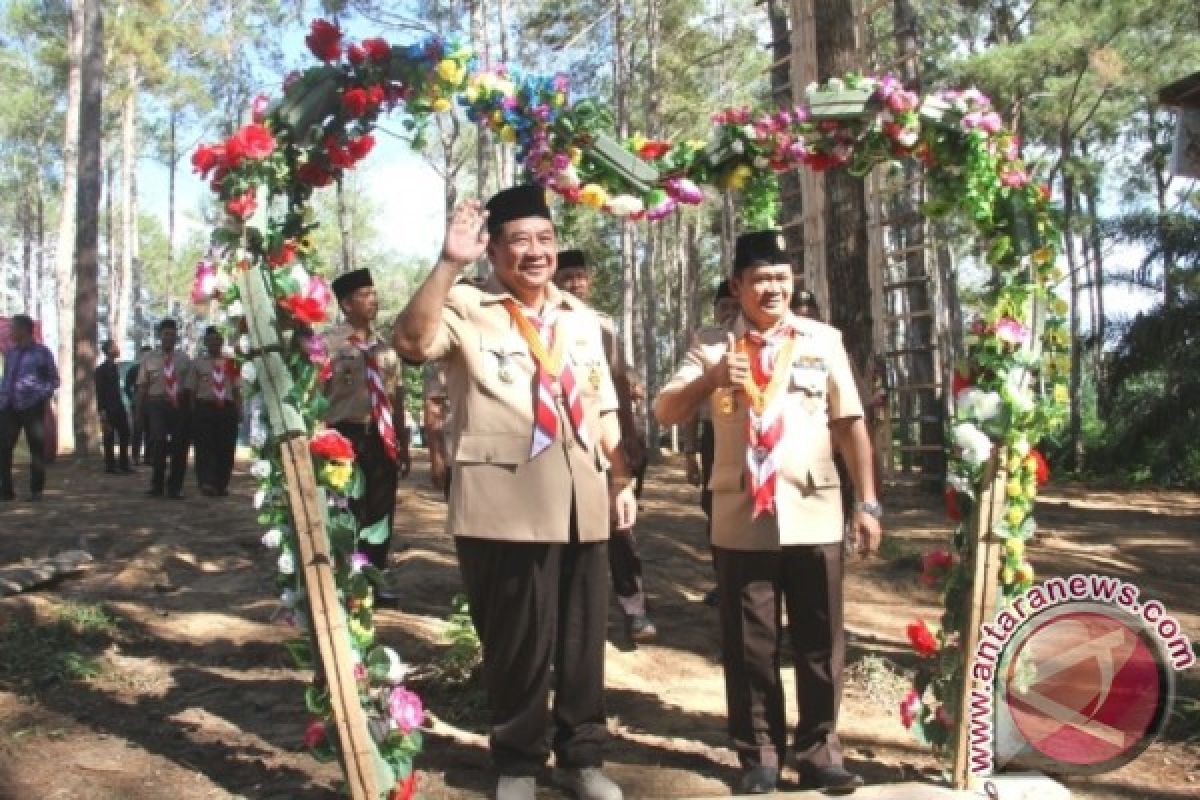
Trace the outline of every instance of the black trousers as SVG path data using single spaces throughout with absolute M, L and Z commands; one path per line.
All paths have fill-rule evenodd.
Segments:
M 165 489 L 170 493 L 178 493 L 182 491 L 187 466 L 190 443 L 190 416 L 187 410 L 181 406 L 174 406 L 164 397 L 152 397 L 145 400 L 148 457 L 152 464 L 152 477 L 151 490 L 160 493 Z
M 104 410 L 105 418 L 102 432 L 105 463 L 107 469 L 112 470 L 118 465 L 118 447 L 119 449 L 119 466 L 123 469 L 128 469 L 130 464 L 129 457 L 129 451 L 131 434 L 128 417 L 122 405 L 118 408 Z
M 46 401 L 42 400 L 27 409 L 19 410 L 10 407 L 0 411 L 0 497 L 11 498 L 14 494 L 12 471 L 13 453 L 21 432 L 24 432 L 30 456 L 30 488 L 32 494 L 41 494 L 45 484 L 45 421 Z
M 234 466 L 239 422 L 237 407 L 231 403 L 221 405 L 208 401 L 197 401 L 193 415 L 192 426 L 195 456 L 195 472 L 199 486 L 223 493 L 227 490 Z
M 372 565 L 382 570 L 387 568 L 398 481 L 397 463 L 389 457 L 382 440 L 373 424 L 339 422 L 333 426 L 352 442 L 357 462 L 363 471 L 365 480 L 365 491 L 361 497 L 350 501 L 350 508 L 360 529 L 364 528 L 386 518 L 389 535 L 382 544 L 375 545 L 360 540 L 357 548 L 367 555 Z
M 797 761 L 815 766 L 842 765 L 842 748 L 835 729 L 842 691 L 845 643 L 842 604 L 843 544 L 839 543 L 785 546 L 779 551 L 739 551 L 713 547 L 717 574 L 729 733 L 744 768 L 780 765 L 786 752 L 786 718 L 780 668 L 780 636 L 782 609 L 786 603 L 796 674 L 798 714 L 793 743 Z
M 147 438 L 146 412 L 143 408 L 139 414 L 136 410 L 131 411 L 132 422 L 131 439 L 131 456 L 134 463 L 148 461 L 149 452 Z
M 617 598 L 618 603 L 626 616 L 644 616 L 646 612 L 646 602 L 642 574 L 642 563 L 638 553 L 636 539 L 633 531 L 623 531 L 613 530 L 610 534 L 608 549 L 608 558 L 613 590 Z
M 559 767 L 600 766 L 607 733 L 603 694 L 608 592 L 606 542 L 557 544 L 518 543 L 458 536 L 456 548 L 473 622 L 482 644 L 484 675 L 491 712 L 490 753 L 499 772 L 505 775 L 534 775 L 545 765 L 547 754 L 548 696 L 553 676 L 553 747 Z

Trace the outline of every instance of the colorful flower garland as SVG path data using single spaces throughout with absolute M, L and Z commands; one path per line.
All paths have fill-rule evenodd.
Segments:
M 1006 540 L 1006 567 L 1000 576 L 1007 596 L 1032 580 L 1023 545 L 1034 532 L 1032 511 L 1041 464 L 1033 446 L 1063 418 L 1065 386 L 1063 309 L 1052 291 L 1063 275 L 1054 265 L 1057 240 L 1046 191 L 1032 183 L 1015 139 L 979 92 L 940 92 L 921 98 L 892 78 L 849 77 L 809 89 L 807 105 L 757 113 L 735 108 L 714 114 L 709 139 L 674 142 L 636 135 L 621 143 L 611 138 L 608 111 L 589 99 L 570 104 L 566 76 L 527 76 L 500 66 L 476 72 L 468 49 L 434 38 L 403 47 L 376 38 L 348 44 L 337 25 L 316 19 L 305 42 L 321 64 L 287 77 L 281 102 L 254 101 L 252 121 L 222 142 L 197 148 L 192 164 L 222 202 L 230 221 L 212 234 L 213 252 L 198 264 L 191 297 L 198 303 L 218 299 L 233 324 L 245 329 L 236 277 L 249 266 L 266 266 L 294 385 L 287 399 L 307 424 L 315 472 L 328 494 L 327 529 L 356 659 L 361 698 L 382 756 L 394 772 L 393 798 L 409 797 L 414 789 L 413 758 L 420 749 L 421 700 L 402 685 L 408 669 L 393 650 L 374 643 L 372 573 L 356 542 L 382 540 L 384 527 L 358 531 L 346 503 L 361 493 L 363 477 L 347 440 L 318 424 L 325 406 L 319 387 L 330 371 L 329 356 L 312 327 L 329 320 L 331 295 L 307 236 L 314 225 L 308 204 L 314 189 L 330 185 L 372 152 L 377 117 L 402 107 L 417 148 L 429 115 L 462 104 L 468 117 L 514 147 L 528 177 L 552 190 L 565 201 L 628 219 L 658 220 L 705 199 L 704 185 L 742 191 L 744 204 L 769 214 L 775 174 L 789 170 L 846 168 L 860 175 L 882 163 L 913 157 L 924 164 L 932 197 L 925 210 L 929 215 L 960 214 L 973 223 L 997 278 L 969 335 L 951 451 L 948 506 L 957 518 L 966 517 L 980 488 L 983 466 L 999 446 L 1009 471 L 1005 519 L 996 532 Z M 903 720 L 940 750 L 947 744 L 961 677 L 961 594 L 970 589 L 961 562 L 966 532 L 959 528 L 955 551 L 930 555 L 925 581 L 942 587 L 947 608 L 937 632 L 921 621 L 909 627 L 915 649 L 931 660 L 901 709 Z M 263 543 L 276 550 L 283 616 L 303 630 L 306 619 L 277 445 L 259 421 L 253 434 L 259 520 L 268 529 Z M 315 684 L 305 698 L 313 716 L 304 743 L 320 758 L 335 756 L 328 694 Z M 246 387 L 256 382 L 244 334 L 238 347 Z M 299 664 L 313 663 L 306 637 L 288 643 Z

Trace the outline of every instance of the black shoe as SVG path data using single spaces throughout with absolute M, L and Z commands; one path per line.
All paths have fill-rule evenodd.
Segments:
M 164 497 L 164 490 L 157 488 L 150 488 L 145 494 L 151 497 Z
M 745 770 L 739 784 L 739 794 L 768 794 L 775 791 L 779 775 L 778 768 L 760 765 Z
M 818 767 L 805 764 L 797 765 L 803 788 L 818 788 L 829 794 L 849 794 L 865 785 L 862 777 L 839 766 L 832 766 Z
M 643 642 L 649 641 L 655 638 L 657 634 L 657 629 L 647 615 L 634 615 L 627 617 L 627 628 L 629 637 L 634 641 Z

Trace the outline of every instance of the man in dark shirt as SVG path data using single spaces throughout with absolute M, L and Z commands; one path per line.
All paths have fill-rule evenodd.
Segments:
M 107 360 L 95 369 L 97 405 L 103 429 L 103 439 L 106 473 L 118 473 L 118 464 L 115 449 L 119 440 L 119 471 L 123 473 L 133 473 L 129 460 L 130 429 L 122 394 L 118 363 L 120 352 L 116 342 L 107 341 L 101 346 Z
M 131 460 L 134 465 L 142 463 L 145 449 L 145 413 L 140 413 L 135 402 L 136 398 L 136 390 L 141 360 L 147 353 L 152 351 L 151 346 L 142 346 L 134 363 L 126 372 L 124 380 L 124 391 L 131 413 L 132 420 L 131 443 Z
M 15 315 L 10 322 L 13 345 L 5 352 L 3 376 L 0 380 L 0 502 L 15 500 L 12 476 L 12 456 L 20 434 L 24 430 L 30 455 L 30 500 L 40 500 L 45 485 L 45 459 L 44 446 L 46 405 L 59 385 L 59 377 L 52 353 L 44 346 L 33 341 L 34 324 L 28 315 Z

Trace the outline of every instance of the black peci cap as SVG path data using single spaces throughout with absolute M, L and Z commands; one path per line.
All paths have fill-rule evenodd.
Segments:
M 568 250 L 560 251 L 557 256 L 557 269 L 559 270 L 575 268 L 587 270 L 589 267 L 586 257 L 583 251 L 578 249 L 570 249 Z
M 779 230 L 772 229 L 741 234 L 736 241 L 734 259 L 732 268 L 734 273 L 753 266 L 761 266 L 791 263 L 786 253 L 783 235 Z
M 489 234 L 495 234 L 505 222 L 530 217 L 539 217 L 553 221 L 546 199 L 545 189 L 537 185 L 522 185 L 500 191 L 489 199 L 485 206 L 488 213 L 487 226 Z
M 339 303 L 347 298 L 356 290 L 374 285 L 370 271 L 364 268 L 349 272 L 339 276 L 332 282 L 331 287 Z
M 732 298 L 734 297 L 729 280 L 725 279 L 720 282 L 716 288 L 714 299 L 714 304 L 723 299 Z

